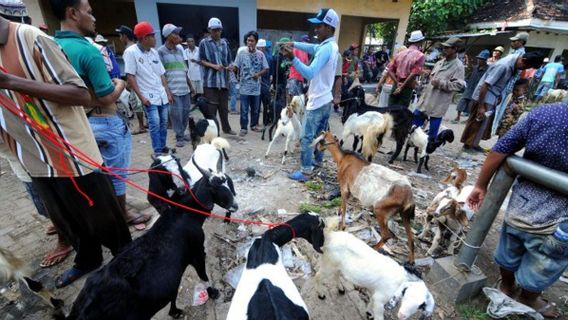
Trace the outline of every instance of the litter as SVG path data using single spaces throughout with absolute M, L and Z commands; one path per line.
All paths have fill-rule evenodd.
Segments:
M 194 287 L 193 297 L 193 301 L 192 306 L 199 306 L 205 304 L 209 298 L 206 286 L 204 283 L 200 282 Z
M 497 289 L 488 287 L 484 287 L 483 291 L 487 298 L 491 300 L 487 308 L 486 313 L 491 317 L 495 319 L 500 319 L 512 315 L 525 315 L 529 316 L 534 319 L 538 320 L 542 320 L 545 318 L 542 315 L 531 308 L 514 300 L 503 293 Z
M 236 289 L 240 279 L 245 267 L 245 263 L 243 263 L 234 268 L 229 270 L 225 275 L 223 279 L 226 282 L 233 288 Z

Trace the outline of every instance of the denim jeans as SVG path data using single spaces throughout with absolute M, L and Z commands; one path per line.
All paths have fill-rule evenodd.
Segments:
M 145 111 L 148 121 L 153 152 L 157 154 L 162 152 L 164 147 L 166 147 L 167 134 L 168 112 L 168 103 L 163 105 L 152 105 L 145 107 Z
M 258 125 L 260 104 L 260 96 L 247 95 L 241 94 L 240 97 L 240 120 L 241 130 L 248 130 L 248 122 L 249 106 L 251 111 L 251 122 L 250 124 L 251 128 Z
M 184 138 L 185 132 L 188 126 L 188 122 L 191 106 L 191 101 L 190 94 L 185 94 L 187 95 L 179 96 L 173 95 L 173 103 L 170 107 L 171 116 L 172 120 L 172 126 L 175 133 L 176 141 L 178 142 L 182 142 Z
M 429 129 L 428 134 L 430 142 L 431 141 L 435 141 L 436 138 L 442 121 L 442 118 L 432 117 L 430 117 L 429 122 Z M 427 116 L 427 115 L 417 109 L 415 109 L 413 115 L 413 117 L 412 124 L 421 127 L 424 123 Z
M 123 119 L 117 116 L 110 117 L 90 117 L 89 122 L 104 161 L 105 166 L 112 168 L 128 168 L 130 165 L 132 141 L 130 132 Z M 115 194 L 120 197 L 126 193 L 126 186 L 125 182 L 116 177 L 111 176 L 112 183 L 114 187 Z M 115 172 L 124 178 L 127 177 L 127 171 L 115 170 Z
M 231 82 L 229 92 L 230 106 L 230 110 L 231 112 L 235 112 L 236 110 L 237 92 L 238 94 L 237 86 L 237 82 Z
M 49 215 L 45 206 L 42 199 L 40 197 L 32 182 L 23 182 L 24 185 L 26 190 L 30 196 L 39 214 L 40 215 L 46 218 L 49 218 Z
M 315 162 L 320 164 L 323 159 L 323 152 L 315 151 L 311 146 L 311 144 L 316 137 L 323 131 L 327 129 L 330 114 L 333 103 L 330 102 L 319 108 L 314 110 L 306 110 L 303 123 L 301 135 L 301 171 L 305 173 L 311 173 L 313 169 L 312 154 L 315 154 Z
M 538 87 L 537 88 L 535 96 L 536 99 L 540 99 L 544 97 L 548 92 L 549 89 L 553 88 L 553 84 L 554 83 L 550 82 L 541 81 Z

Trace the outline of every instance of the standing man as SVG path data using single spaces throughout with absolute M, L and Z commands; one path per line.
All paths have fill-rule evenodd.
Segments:
M 165 24 L 162 30 L 162 36 L 166 39 L 165 43 L 157 50 L 164 68 L 166 72 L 165 75 L 168 87 L 171 93 L 173 100 L 170 104 L 170 110 L 172 122 L 172 126 L 175 133 L 176 143 L 176 147 L 185 147 L 185 139 L 190 142 L 189 137 L 185 138 L 185 132 L 187 128 L 191 105 L 191 99 L 190 94 L 193 90 L 191 82 L 188 76 L 188 70 L 183 48 L 181 45 L 182 40 L 179 34 L 182 28 L 171 24 Z
M 231 135 L 237 135 L 231 128 L 228 119 L 228 83 L 229 77 L 227 69 L 232 61 L 231 52 L 227 40 L 221 37 L 223 29 L 221 21 L 217 18 L 213 17 L 208 21 L 208 30 L 210 34 L 199 43 L 199 55 L 202 67 L 204 94 L 208 104 L 206 118 L 213 119 L 219 114 L 222 131 L 226 134 Z
M 464 150 L 472 149 L 476 151 L 485 152 L 479 145 L 481 139 L 486 140 L 491 138 L 490 125 L 494 110 L 498 100 L 505 88 L 508 82 L 518 70 L 522 70 L 530 68 L 535 68 L 541 65 L 544 58 L 541 52 L 531 52 L 520 56 L 518 55 L 510 55 L 489 66 L 487 70 L 479 82 L 472 97 L 473 101 L 470 115 L 466 123 L 461 139 Z
M 119 34 L 119 40 L 124 47 L 124 49 L 126 49 L 131 46 L 135 44 L 136 44 L 136 39 L 132 30 L 132 29 L 124 25 L 122 25 L 118 28 L 114 30 Z
M 377 69 L 377 75 L 382 73 L 385 67 L 388 63 L 390 58 L 387 52 L 386 51 L 386 45 L 385 47 L 384 45 L 380 47 L 380 50 L 375 53 L 375 61 Z
M 515 36 L 510 38 L 511 42 L 511 47 L 510 54 L 524 54 L 525 52 L 525 45 L 529 38 L 529 34 L 526 32 L 520 32 L 515 35 Z
M 56 287 L 65 286 L 100 266 L 103 260 L 101 245 L 107 246 L 115 256 L 131 240 L 130 234 L 122 216 L 121 208 L 114 194 L 112 185 L 108 176 L 93 171 L 93 167 L 80 165 L 84 163 L 77 156 L 55 146 L 42 135 L 33 131 L 23 121 L 5 109 L 4 103 L 0 109 L 0 135 L 32 178 L 32 182 L 44 203 L 58 232 L 73 245 L 77 252 L 73 266 L 56 279 Z M 0 64 L 7 72 L 0 72 L 0 88 L 8 90 L 0 93 L 20 106 L 25 106 L 25 111 L 35 122 L 46 130 L 60 137 L 81 151 L 96 163 L 103 164 L 102 158 L 82 105 L 89 106 L 93 101 L 85 84 L 64 55 L 58 44 L 35 27 L 12 22 L 0 17 Z M 60 1 L 52 0 L 51 5 L 57 19 L 64 20 L 68 15 L 78 20 L 88 17 L 94 22 L 87 0 L 77 1 L 67 7 Z M 103 64 L 102 72 L 108 77 Z
M 565 72 L 564 67 L 562 63 L 562 55 L 557 55 L 554 60 L 554 63 L 549 63 L 545 65 L 543 69 L 544 73 L 541 80 L 539 85 L 536 91 L 536 101 L 539 102 L 547 94 L 549 89 L 553 89 L 556 88 L 560 80 L 561 75 Z
M 137 45 L 131 46 L 125 50 L 123 57 L 125 64 L 125 70 L 129 85 L 137 95 L 144 106 L 149 125 L 150 135 L 154 154 L 159 154 L 170 151 L 166 146 L 167 136 L 168 110 L 168 103 L 173 103 L 173 97 L 169 89 L 164 75 L 166 71 L 160 61 L 159 55 L 154 48 L 156 43 L 155 32 L 152 26 L 147 21 L 142 21 L 135 26 L 134 33 L 139 41 Z
M 487 64 L 490 65 L 500 60 L 503 54 L 505 49 L 501 46 L 497 46 L 499 47 L 494 48 L 492 52 L 492 57 L 487 60 Z
M 315 36 L 321 41 L 320 45 L 297 42 L 284 44 L 281 50 L 286 57 L 292 60 L 292 64 L 304 78 L 309 80 L 308 98 L 301 136 L 301 170 L 287 176 L 291 179 L 301 181 L 307 181 L 312 173 L 315 165 L 320 167 L 324 156 L 322 152 L 315 151 L 315 163 L 313 159 L 314 150 L 311 146 L 312 141 L 317 135 L 328 127 L 328 121 L 333 103 L 333 97 L 332 93 L 337 64 L 338 52 L 338 47 L 334 37 L 335 30 L 339 23 L 338 14 L 332 9 L 324 8 L 313 18 L 307 20 L 315 25 Z M 303 64 L 298 58 L 294 56 L 292 47 L 305 51 L 314 57 L 310 65 Z
M 121 74 L 119 66 L 116 60 L 115 54 L 111 48 L 107 45 L 109 41 L 100 34 L 96 34 L 98 35 L 94 38 L 94 42 L 102 47 L 102 49 L 108 57 L 111 63 L 112 68 L 109 72 L 111 79 L 118 78 L 120 78 Z
M 457 52 L 463 45 L 463 40 L 453 37 L 442 43 L 444 58 L 436 62 L 430 75 L 430 82 L 426 85 L 414 112 L 413 125 L 420 127 L 424 124 L 426 118 L 429 118 L 429 129 L 428 133 L 430 142 L 435 142 L 443 117 L 447 111 L 452 100 L 454 93 L 460 91 L 465 87 L 464 74 L 465 73 L 463 64 L 457 57 Z
M 389 98 L 389 106 L 400 105 L 409 106 L 412 99 L 412 93 L 416 85 L 415 78 L 421 74 L 425 59 L 425 55 L 421 52 L 422 48 L 422 43 L 425 38 L 420 30 L 412 31 L 410 38 L 408 39 L 409 45 L 408 49 L 402 51 L 395 55 L 393 60 L 388 67 L 388 73 L 390 78 L 394 80 L 393 91 Z
M 203 84 L 201 70 L 201 65 L 199 55 L 199 48 L 195 44 L 195 39 L 193 35 L 190 34 L 186 36 L 187 48 L 185 52 L 188 63 L 188 76 L 191 82 L 196 99 L 203 94 Z
M 257 45 L 257 49 L 263 53 L 267 62 L 269 67 L 269 71 L 263 74 L 261 80 L 261 92 L 260 99 L 263 106 L 262 111 L 263 116 L 262 117 L 264 126 L 268 126 L 270 121 L 271 99 L 270 87 L 271 85 L 271 72 L 273 68 L 269 66 L 273 66 L 273 60 L 272 56 L 267 48 L 266 39 L 259 39 Z
M 472 96 L 477 84 L 487 69 L 487 60 L 490 54 L 489 50 L 482 50 L 477 56 L 477 65 L 474 66 L 472 71 L 470 75 L 466 81 L 466 88 L 457 106 L 457 116 L 453 123 L 459 123 L 460 119 L 461 113 L 468 113 L 467 117 L 470 112 L 470 104 L 472 100 Z
M 60 45 L 75 69 L 90 89 L 94 96 L 94 101 L 87 113 L 88 119 L 103 158 L 105 166 L 113 168 L 128 168 L 130 163 L 132 139 L 126 121 L 118 115 L 116 101 L 125 87 L 125 81 L 118 79 L 112 80 L 105 68 L 105 63 L 101 54 L 86 38 L 95 33 L 95 20 L 92 14 L 73 16 L 75 6 L 66 6 L 65 17 L 60 21 L 61 30 L 56 32 L 54 37 L 56 42 Z M 135 225 L 148 221 L 151 217 L 143 215 L 130 213 L 126 207 L 126 183 L 117 177 L 111 177 L 117 199 L 121 207 L 124 218 L 127 223 Z M 91 11 L 87 0 L 80 0 L 77 8 L 82 8 L 87 12 Z M 126 178 L 126 171 L 116 171 L 122 178 Z

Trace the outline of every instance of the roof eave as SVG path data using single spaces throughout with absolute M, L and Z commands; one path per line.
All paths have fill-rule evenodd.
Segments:
M 499 29 L 506 25 L 507 28 L 514 28 L 533 29 L 537 30 L 554 32 L 563 33 L 568 33 L 568 21 L 563 21 L 547 20 L 536 18 L 532 18 L 528 19 L 525 19 L 513 21 L 492 21 L 476 23 L 472 23 L 468 25 L 469 28 L 474 29 L 488 29 L 495 28 Z

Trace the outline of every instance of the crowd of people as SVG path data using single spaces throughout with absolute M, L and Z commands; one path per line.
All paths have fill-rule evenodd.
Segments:
M 421 31 L 412 31 L 405 47 L 401 47 L 390 59 L 385 47 L 376 53 L 370 48 L 359 62 L 359 45 L 353 44 L 341 55 L 334 35 L 341 21 L 334 9 L 323 9 L 311 20 L 318 43 L 305 36 L 295 41 L 281 37 L 272 53 L 270 42 L 252 31 L 245 34 L 242 47 L 234 55 L 227 40 L 222 37 L 223 25 L 219 18 L 209 18 L 206 34 L 198 43 L 193 35 L 186 34 L 184 48 L 181 27 L 166 23 L 160 31 L 165 43 L 156 49 L 156 28 L 143 20 L 133 27 L 121 26 L 116 30 L 125 49 L 123 56 L 126 81 L 121 79 L 114 53 L 102 36 L 96 34 L 94 16 L 88 0 L 49 0 L 54 15 L 60 22 L 60 29 L 51 37 L 35 27 L 20 23 L 19 17 L 0 16 L 0 87 L 11 94 L 3 96 L 25 107 L 26 116 L 66 141 L 67 145 L 58 148 L 46 138 L 30 129 L 22 120 L 4 108 L 0 109 L 0 133 L 24 182 L 40 212 L 49 217 L 59 238 L 57 248 L 41 262 L 47 267 L 59 262 L 74 248 L 77 253 L 74 264 L 56 279 L 56 287 L 65 287 L 102 264 L 102 246 L 109 248 L 114 256 L 131 240 L 128 224 L 143 229 L 150 216 L 129 212 L 126 206 L 126 169 L 130 166 L 132 135 L 149 131 L 153 155 L 168 153 L 167 138 L 169 121 L 175 134 L 176 147 L 183 148 L 190 139 L 187 130 L 193 104 L 201 97 L 205 102 L 200 111 L 206 119 L 219 119 L 220 129 L 225 135 L 237 135 L 229 123 L 229 112 L 236 112 L 236 97 L 239 96 L 240 136 L 261 130 L 275 121 L 292 96 L 305 94 L 307 99 L 300 140 L 300 169 L 288 175 L 291 180 L 308 181 L 322 164 L 323 153 L 314 150 L 312 143 L 316 136 L 327 129 L 332 108 L 361 71 L 366 82 L 380 79 L 377 88 L 379 105 L 410 107 L 415 91 L 420 91 L 413 115 L 413 125 L 423 126 L 427 120 L 429 140 L 434 142 L 455 93 L 464 91 L 458 107 L 458 116 L 469 114 L 461 140 L 466 151 L 485 151 L 478 144 L 496 133 L 501 138 L 489 155 L 468 202 L 476 209 L 483 200 L 489 179 L 507 156 L 525 147 L 525 158 L 556 170 L 568 172 L 566 125 L 568 121 L 568 107 L 564 104 L 542 106 L 521 117 L 531 87 L 535 89 L 533 99 L 540 101 L 548 90 L 557 86 L 564 71 L 560 56 L 547 64 L 541 51 L 524 52 L 529 35 L 523 31 L 511 38 L 511 52 L 504 56 L 504 47 L 481 51 L 476 57 L 477 63 L 468 74 L 460 55 L 464 47 L 464 41 L 453 37 L 441 43 L 443 57 L 430 68 L 425 67 L 424 36 Z M 557 280 L 568 265 L 567 197 L 521 178 L 514 188 L 495 259 L 501 268 L 502 291 L 511 295 L 517 285 L 523 289 L 519 300 L 547 316 L 559 315 L 559 310 L 540 297 L 541 292 Z M 138 128 L 130 132 L 124 104 L 137 116 Z M 118 176 L 106 176 L 92 164 L 115 168 Z M 536 260 L 547 265 L 545 272 L 535 266 Z M 86 164 L 73 148 L 93 162 Z M 547 245 L 549 250 L 526 250 Z M 117 103 L 124 94 L 126 103 Z

